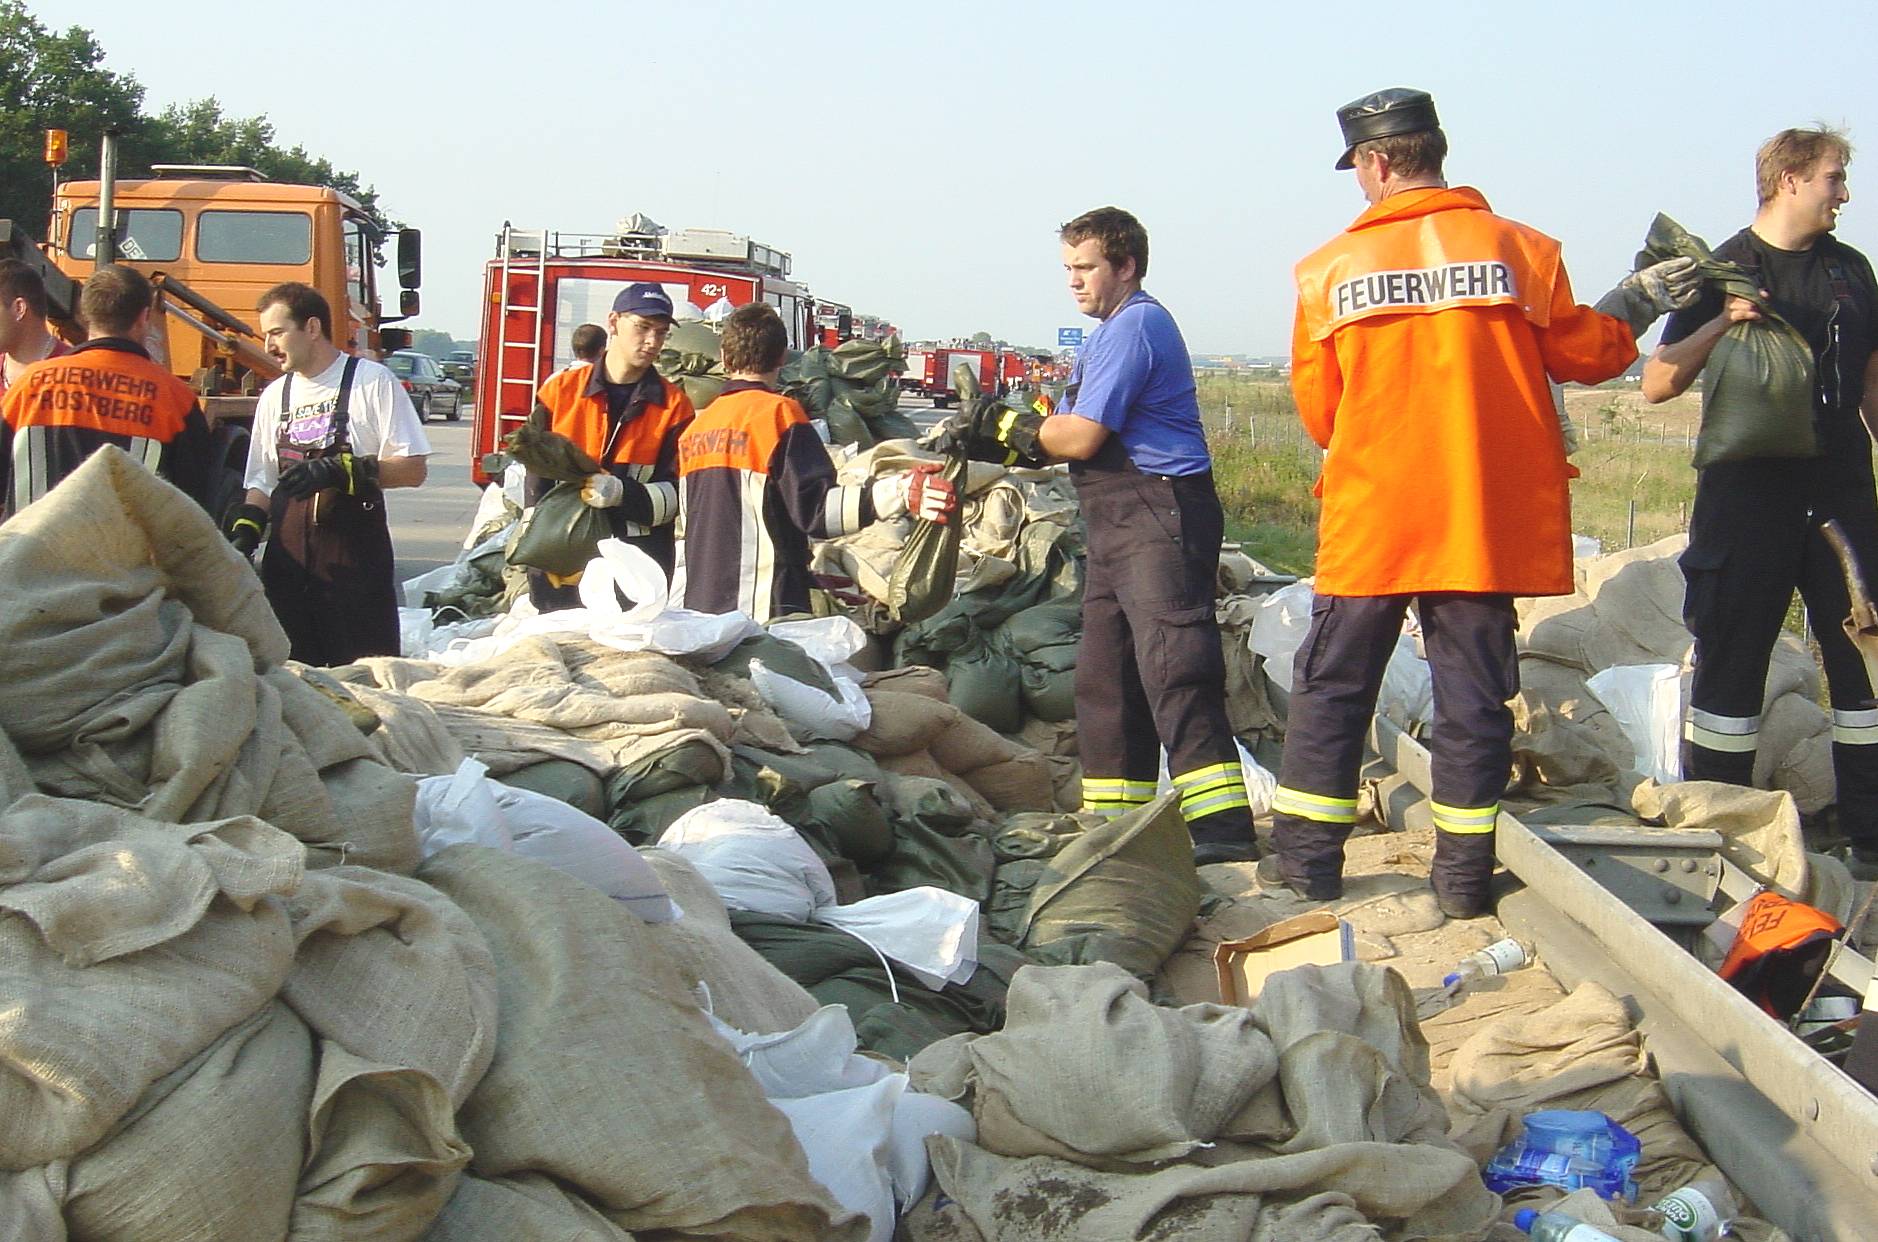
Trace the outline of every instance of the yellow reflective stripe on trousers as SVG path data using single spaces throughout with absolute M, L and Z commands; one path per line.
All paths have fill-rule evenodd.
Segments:
M 1459 834 L 1484 834 L 1494 832 L 1500 805 L 1496 802 L 1485 807 L 1463 808 L 1431 802 L 1435 826 L 1438 830 Z
M 1245 786 L 1243 772 L 1239 763 L 1235 761 L 1199 768 L 1172 778 L 1181 793 L 1181 809 L 1184 819 L 1193 820 L 1222 811 L 1251 806 Z
M 1357 800 L 1353 798 L 1338 798 L 1304 792 L 1280 785 L 1276 790 L 1273 801 L 1273 811 L 1325 823 L 1340 824 L 1353 824 L 1356 819 Z
M 1154 782 L 1136 781 L 1123 778 L 1095 778 L 1085 777 L 1082 781 L 1082 810 L 1107 816 L 1118 815 L 1152 801 L 1157 789 Z

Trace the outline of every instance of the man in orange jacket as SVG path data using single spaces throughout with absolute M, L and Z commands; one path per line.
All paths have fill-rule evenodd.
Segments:
M 1572 591 L 1567 455 L 1547 380 L 1595 383 L 1621 373 L 1637 355 L 1635 339 L 1656 316 L 1697 296 L 1693 262 L 1680 259 L 1630 276 L 1593 309 L 1574 304 L 1556 240 L 1493 214 L 1477 190 L 1447 187 L 1441 172 L 1447 143 L 1428 94 L 1397 87 L 1353 102 L 1337 112 L 1346 150 L 1337 168 L 1353 170 L 1370 207 L 1345 232 L 1298 264 L 1292 383 L 1302 422 L 1326 453 L 1317 492 L 1322 499 L 1312 623 L 1297 660 L 1274 816 L 1274 856 L 1261 865 L 1261 878 L 1319 901 L 1341 896 L 1343 846 L 1356 817 L 1357 782 L 1366 729 L 1409 602 L 1416 602 L 1434 680 L 1433 799 L 1437 836 L 1433 883 L 1441 909 L 1452 917 L 1477 917 L 1487 910 L 1498 802 L 1511 766 L 1511 697 L 1518 691 L 1513 597 Z

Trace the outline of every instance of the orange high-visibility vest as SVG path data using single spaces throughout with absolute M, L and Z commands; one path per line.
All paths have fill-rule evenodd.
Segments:
M 1788 1016 L 1777 1011 L 1769 997 L 1769 981 L 1756 977 L 1755 968 L 1766 966 L 1771 956 L 1794 952 L 1837 934 L 1844 928 L 1834 917 L 1816 908 L 1789 899 L 1771 891 L 1764 891 L 1751 898 L 1739 924 L 1736 937 L 1717 973 L 1722 979 L 1733 984 L 1769 1014 L 1783 1018 Z
M 608 408 L 604 387 L 592 383 L 594 364 L 572 366 L 551 376 L 541 387 L 536 398 L 550 413 L 550 429 L 565 436 L 597 459 L 605 449 L 610 431 Z M 643 411 L 621 428 L 611 456 L 600 464 L 607 466 L 629 464 L 643 469 L 634 473 L 642 482 L 652 480 L 668 435 L 683 429 L 694 417 L 694 409 L 683 388 L 661 376 L 662 400 L 648 403 Z
M 1493 214 L 1477 190 L 1431 188 L 1401 192 L 1368 209 L 1342 234 L 1298 264 L 1292 384 L 1301 420 L 1326 453 L 1316 492 L 1322 498 L 1315 586 L 1321 594 L 1360 596 L 1452 591 L 1541 595 L 1572 591 L 1568 480 L 1578 472 L 1567 463 L 1547 379 L 1593 383 L 1618 375 L 1637 355 L 1625 323 L 1574 304 L 1557 241 Z

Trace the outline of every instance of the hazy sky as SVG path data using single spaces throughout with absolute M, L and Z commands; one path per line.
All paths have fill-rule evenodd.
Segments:
M 1351 174 L 1337 172 L 1336 106 L 1381 87 L 1404 84 L 1432 91 L 1450 139 L 1449 180 L 1479 187 L 1496 209 L 1561 238 L 1576 291 L 1590 302 L 1623 272 L 1658 209 L 1717 243 L 1753 214 L 1752 150 L 1778 128 L 1825 120 L 1872 144 L 1867 163 L 1855 159 L 1839 235 L 1869 252 L 1878 247 L 1878 168 L 1878 7 L 1857 3 L 1786 11 L 1768 3 L 1389 4 L 981 3 L 768 4 L 695 0 L 653 6 L 566 0 L 531 5 L 411 0 L 372 6 L 294 6 L 138 0 L 27 0 L 46 25 L 91 27 L 115 68 L 142 81 L 150 109 L 213 94 L 231 115 L 267 114 L 281 136 L 362 175 L 390 214 L 425 230 L 424 325 L 473 337 L 485 264 L 500 224 L 598 232 L 637 210 L 668 226 L 728 228 L 793 253 L 796 276 L 821 295 L 896 321 L 913 338 L 989 333 L 1039 345 L 1079 319 L 1064 287 L 1055 227 L 1081 210 L 1113 202 L 1138 214 L 1152 236 L 1149 288 L 1171 308 L 1196 352 L 1284 353 L 1289 344 L 1292 263 L 1354 218 L 1363 205 Z

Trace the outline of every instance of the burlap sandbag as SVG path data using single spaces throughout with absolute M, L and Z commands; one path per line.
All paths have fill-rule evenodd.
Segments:
M 983 1238 L 1000 1242 L 1114 1242 L 1118 1239 L 1153 1238 L 1158 1242 L 1217 1242 L 1221 1239 L 1292 1238 L 1314 1242 L 1376 1242 L 1379 1232 L 1365 1221 L 1387 1223 L 1391 1240 L 1482 1238 L 1495 1216 L 1499 1200 L 1481 1184 L 1476 1164 L 1461 1152 L 1410 1144 L 1350 1143 L 1297 1154 L 1242 1160 L 1212 1168 L 1182 1163 L 1150 1173 L 1105 1172 L 1050 1157 L 1006 1158 L 959 1139 L 933 1135 L 926 1143 L 940 1189 L 958 1203 Z
M 380 727 L 371 737 L 385 760 L 397 770 L 418 776 L 445 775 L 455 771 L 465 756 L 461 746 L 444 726 L 431 706 L 408 694 L 362 685 L 352 685 L 348 691 L 380 719 Z
M 18 917 L 0 918 L 0 994 L 8 997 L 8 1018 L 0 1033 L 0 1168 L 20 1168 L 73 1155 L 97 1142 L 155 1080 L 176 1069 L 274 997 L 287 974 L 294 949 L 288 919 L 278 896 L 294 891 L 304 874 L 303 847 L 271 825 L 247 818 L 184 827 L 156 824 L 113 808 L 28 795 L 0 814 L 0 911 Z
M 974 1084 L 973 1103 L 980 1146 L 1002 1155 L 1100 1156 L 1137 1164 L 1154 1164 L 1183 1156 L 1217 1137 L 1255 1092 L 1273 1080 L 1278 1068 L 1277 1053 L 1248 1010 L 1203 1004 L 1173 1010 L 1152 1004 L 1145 985 L 1118 967 L 1103 963 L 1088 966 L 1026 967 L 1018 971 L 1007 996 L 1004 1029 L 968 1043 Z
M 135 1238 L 140 1242 L 240 1242 L 284 1238 L 306 1149 L 306 1119 L 314 1077 L 312 1042 L 304 1026 L 282 1005 L 270 1005 L 236 1026 L 190 1062 L 154 1084 L 110 1137 L 70 1163 L 64 1214 L 73 1239 Z
M 872 710 L 869 726 L 850 740 L 856 748 L 876 756 L 896 756 L 927 749 L 934 737 L 951 726 L 959 717 L 959 712 L 941 697 L 870 687 L 865 690 Z
M 1111 961 L 1143 979 L 1151 976 L 1189 933 L 1204 893 L 1192 861 L 1192 844 L 1174 792 L 1170 792 L 1137 810 L 1092 825 L 1046 863 L 1018 921 L 1019 947 L 1046 964 L 1066 964 Z
M 232 548 L 200 506 L 112 445 L 95 452 L 47 496 L 13 516 L 0 530 L 0 588 L 12 600 L 33 599 L 32 608 L 9 608 L 0 619 L 0 680 L 9 690 L 0 700 L 0 726 L 28 753 L 62 749 L 101 712 L 116 712 L 126 692 L 180 681 L 190 624 L 237 636 L 249 644 L 257 670 L 286 660 L 289 647 L 250 565 Z
M 1795 899 L 1804 899 L 1808 881 L 1808 864 L 1798 809 L 1787 793 L 1708 781 L 1687 781 L 1661 786 L 1645 781 L 1634 790 L 1631 800 L 1639 815 L 1648 820 L 1660 820 L 1668 828 L 1698 828 L 1719 833 L 1724 837 L 1723 856 L 1761 882 Z
M 677 921 L 648 927 L 649 934 L 685 983 L 709 1003 L 708 1008 L 719 1020 L 748 1033 L 769 1034 L 793 1029 L 816 1011 L 818 1004 L 806 990 L 765 960 L 732 931 L 728 912 L 715 891 L 691 863 L 673 851 L 651 847 L 640 851 L 683 914 Z
M 866 1237 L 866 1218 L 843 1212 L 813 1179 L 785 1118 L 765 1101 L 756 1082 L 710 1025 L 643 922 L 589 885 L 533 861 L 474 846 L 453 846 L 430 858 L 419 872 L 471 915 L 496 960 L 501 1014 L 495 1060 L 457 1117 L 478 1173 L 489 1178 L 530 1171 L 547 1173 L 595 1201 L 609 1219 L 629 1230 L 674 1230 L 697 1236 L 788 1242 Z
M 525 1174 L 489 1180 L 468 1174 L 461 1178 L 454 1194 L 424 1236 L 424 1242 L 631 1242 L 634 1236 L 606 1219 L 596 1207 L 541 1174 Z
M 291 1242 L 412 1242 L 422 1236 L 452 1194 L 471 1153 L 456 1131 L 450 1099 L 434 1077 L 414 1069 L 382 1065 L 359 1058 L 326 1040 L 319 1047 L 319 1068 L 309 1115 L 309 1152 L 291 1218 Z
M 443 1086 L 449 1106 L 461 1105 L 486 1069 L 496 1046 L 497 1003 L 494 959 L 468 916 L 434 888 L 422 882 L 366 868 L 348 866 L 309 874 L 289 904 L 298 949 L 281 995 L 319 1036 L 357 1057 L 382 1066 L 418 1069 Z
M 1631 1131 L 1641 1142 L 1642 1154 L 1634 1175 L 1644 1203 L 1712 1170 L 1701 1149 L 1682 1129 L 1660 1083 L 1651 1075 L 1640 1035 L 1633 1027 L 1620 1000 L 1600 984 L 1586 982 L 1557 1003 L 1537 1013 L 1516 1013 L 1483 1027 L 1462 1044 L 1454 1056 L 1449 1100 L 1454 1119 L 1453 1137 L 1483 1162 L 1518 1133 L 1519 1121 L 1527 1112 L 1552 1108 L 1600 1111 Z

